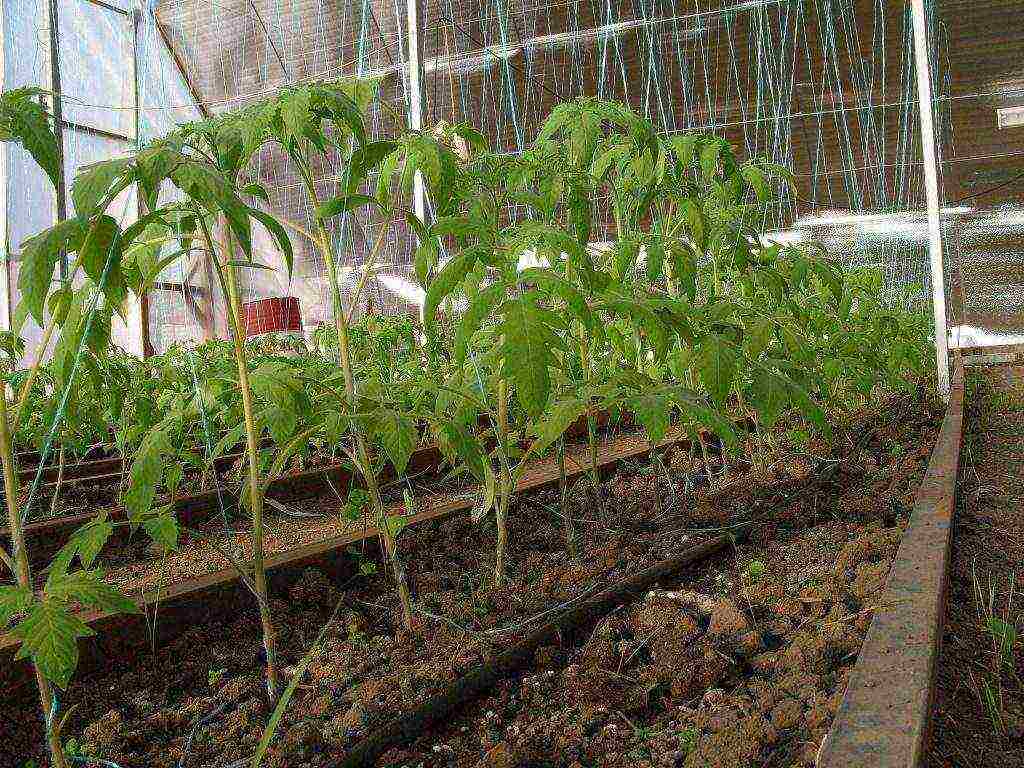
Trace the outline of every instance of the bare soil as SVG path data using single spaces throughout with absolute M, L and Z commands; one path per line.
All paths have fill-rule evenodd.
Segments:
M 494 527 L 459 516 L 420 524 L 403 532 L 400 549 L 412 582 L 417 621 L 414 632 L 403 632 L 391 584 L 380 572 L 337 585 L 311 569 L 273 602 L 283 663 L 289 675 L 340 604 L 281 722 L 264 765 L 314 768 L 331 765 L 374 728 L 416 705 L 589 590 L 634 573 L 723 528 L 755 520 L 749 539 L 607 615 L 538 651 L 533 665 L 464 709 L 452 722 L 385 756 L 380 765 L 437 767 L 616 766 L 811 766 L 845 686 L 909 513 L 943 414 L 932 397 L 898 396 L 853 417 L 830 445 L 814 443 L 805 454 L 779 453 L 770 470 L 738 480 L 721 493 L 690 492 L 703 469 L 686 454 L 670 456 L 666 474 L 646 463 L 623 466 L 603 485 L 604 510 L 596 510 L 584 479 L 575 484 L 570 497 L 581 553 L 573 560 L 566 553 L 556 490 L 522 497 L 511 517 L 509 579 L 503 589 L 492 586 Z M 261 678 L 261 642 L 254 612 L 245 604 L 237 615 L 215 617 L 150 655 L 112 660 L 108 671 L 74 681 L 63 702 L 77 705 L 65 729 L 85 754 L 122 765 L 162 768 L 241 765 L 251 758 L 269 714 Z M 30 758 L 45 766 L 37 707 L 25 689 L 18 700 L 0 703 L 0 728 L 10 728 L 0 766 L 18 766 Z
M 1024 368 L 997 368 L 968 377 L 961 473 L 953 535 L 946 622 L 933 707 L 932 736 L 927 767 L 1010 768 L 1024 766 L 1024 659 L 1019 636 L 1024 630 L 1021 595 L 1024 566 L 1024 521 L 1021 517 L 1022 494 L 1021 483 L 1024 471 Z

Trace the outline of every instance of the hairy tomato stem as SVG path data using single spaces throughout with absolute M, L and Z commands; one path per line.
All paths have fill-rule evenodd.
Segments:
M 30 566 L 18 503 L 18 486 L 14 463 L 12 439 L 5 392 L 0 392 L 0 452 L 8 517 L 9 534 L 12 540 L 17 582 L 19 587 L 31 591 L 33 586 Z M 55 768 L 68 768 L 54 720 L 53 704 L 54 698 L 52 688 L 38 667 L 33 664 L 51 759 Z M 33 372 L 37 371 L 42 356 L 40 353 L 33 365 Z

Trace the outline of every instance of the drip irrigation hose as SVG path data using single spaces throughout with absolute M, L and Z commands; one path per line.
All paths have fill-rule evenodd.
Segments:
M 412 711 L 393 720 L 359 743 L 345 758 L 334 764 L 334 768 L 372 767 L 383 754 L 394 747 L 413 742 L 433 726 L 445 720 L 467 703 L 485 693 L 502 680 L 529 662 L 537 648 L 554 640 L 570 628 L 602 616 L 621 603 L 646 591 L 659 580 L 683 568 L 700 562 L 736 541 L 735 535 L 722 535 L 687 549 L 681 554 L 650 567 L 630 578 L 621 580 L 589 600 L 567 611 L 556 619 L 533 632 L 520 642 L 489 661 L 478 665 Z

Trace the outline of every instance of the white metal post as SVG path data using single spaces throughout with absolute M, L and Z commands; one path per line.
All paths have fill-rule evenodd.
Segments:
M 934 133 L 930 62 L 928 50 L 928 30 L 923 0 L 911 0 L 914 32 L 915 63 L 920 117 L 920 126 L 928 221 L 929 247 L 933 301 L 936 358 L 939 391 L 948 401 L 949 391 L 949 360 L 942 233 L 938 184 L 937 157 Z
M 419 26 L 419 12 L 417 0 L 407 0 L 408 49 L 407 56 L 407 83 L 409 104 L 408 127 L 412 130 L 421 130 L 423 121 L 422 104 L 420 47 L 418 38 Z M 418 218 L 425 223 L 425 192 L 422 174 L 417 170 L 414 179 L 414 209 Z
M 8 241 L 8 196 L 9 178 L 7 164 L 8 144 L 4 143 L 0 145 L 0 245 L 2 260 L 0 264 L 0 330 L 10 330 L 11 325 L 10 264 L 10 245 Z M 0 2 L 0 40 L 5 39 L 6 12 L 10 5 Z M 0 90 L 6 86 L 5 50 L 0 48 Z

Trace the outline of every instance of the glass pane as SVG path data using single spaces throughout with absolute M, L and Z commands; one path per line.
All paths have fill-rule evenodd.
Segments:
M 89 164 L 124 155 L 134 150 L 133 143 L 111 139 L 81 131 L 66 128 L 64 132 L 65 168 L 68 190 L 68 216 L 74 216 L 73 203 L 71 199 L 71 188 L 78 169 Z M 135 220 L 137 216 L 136 196 L 134 188 L 128 188 L 112 204 L 108 211 L 109 215 L 117 219 L 125 226 Z
M 45 87 L 49 81 L 49 41 L 40 30 L 40 19 L 46 19 L 47 7 L 46 0 L 20 0 L 16 3 L 3 3 L 4 23 L 4 37 L 3 44 L 5 53 L 4 88 L 9 89 L 27 86 Z
M 156 28 L 154 18 L 144 14 L 139 24 L 140 110 L 140 131 L 144 140 L 164 135 L 170 132 L 179 124 L 200 119 L 201 114 L 189 89 L 170 51 Z
M 63 94 L 63 113 L 66 120 L 134 138 L 134 80 L 132 26 L 130 17 L 83 0 L 65 0 L 59 8 L 61 86 Z
M 56 199 L 52 183 L 27 152 L 19 146 L 6 143 L 3 148 L 7 155 L 8 181 L 7 209 L 8 219 L 8 241 L 12 253 L 20 252 L 20 244 L 27 238 L 52 225 L 56 219 Z

